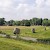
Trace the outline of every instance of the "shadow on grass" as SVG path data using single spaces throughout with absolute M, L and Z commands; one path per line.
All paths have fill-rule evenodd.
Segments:
M 50 44 L 50 38 L 46 38 L 48 39 L 37 39 L 38 44 L 39 43 Z

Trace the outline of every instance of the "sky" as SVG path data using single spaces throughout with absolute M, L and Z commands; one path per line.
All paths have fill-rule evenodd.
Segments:
M 11 19 L 16 20 L 29 19 L 36 17 L 39 18 L 46 18 L 50 19 L 50 0 L 0 0 L 0 18 L 5 18 L 5 20 L 13 20 Z

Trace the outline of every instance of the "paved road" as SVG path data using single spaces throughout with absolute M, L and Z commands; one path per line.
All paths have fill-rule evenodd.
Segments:
M 37 38 L 25 37 L 19 37 L 22 39 L 26 40 L 30 40 L 34 42 L 37 42 Z M 5 37 L 7 36 L 3 34 L 0 34 L 0 36 Z M 16 36 L 11 36 L 11 38 L 16 38 Z

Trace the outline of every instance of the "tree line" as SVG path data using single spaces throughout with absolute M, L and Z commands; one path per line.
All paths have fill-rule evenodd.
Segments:
M 24 19 L 20 21 L 16 21 L 12 20 L 8 21 L 5 21 L 5 18 L 0 18 L 0 26 L 8 26 L 6 25 L 11 26 L 31 26 L 35 25 L 39 25 L 43 26 L 41 25 L 46 26 L 50 26 L 50 20 L 46 18 L 45 19 L 39 18 L 33 18 L 29 20 L 26 20 Z

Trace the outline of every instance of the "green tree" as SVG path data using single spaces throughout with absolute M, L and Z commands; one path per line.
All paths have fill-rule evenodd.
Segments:
M 22 20 L 21 22 L 21 26 L 24 26 L 25 24 L 25 20 Z
M 32 19 L 29 20 L 31 27 L 33 24 Z
M 5 23 L 5 18 L 0 18 L 0 24 L 2 27 Z
M 48 26 L 48 19 L 44 19 L 42 23 L 44 27 L 45 26 Z
M 42 25 L 42 18 L 38 19 L 40 18 L 33 18 L 32 20 L 32 24 L 35 25 Z
M 14 25 L 14 20 L 11 20 L 7 22 L 7 25 L 12 26 Z
M 21 25 L 21 21 L 16 21 L 15 24 L 16 22 L 16 26 L 20 26 Z
M 25 26 L 30 26 L 31 25 L 29 20 L 25 20 L 24 25 Z
M 30 25 L 30 20 L 22 20 L 21 23 L 22 26 L 30 26 L 31 24 Z
M 36 25 L 36 18 L 33 18 L 32 20 L 32 24 L 35 25 Z
M 48 26 L 50 26 L 50 20 L 48 20 Z

